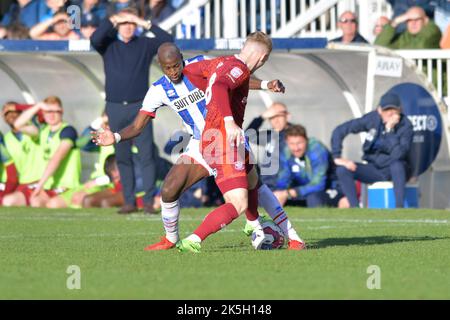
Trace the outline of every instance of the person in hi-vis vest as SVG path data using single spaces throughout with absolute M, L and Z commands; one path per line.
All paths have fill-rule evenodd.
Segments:
M 64 201 L 59 195 L 69 189 L 75 188 L 80 185 L 81 167 L 81 163 L 80 150 L 76 147 L 77 133 L 75 128 L 63 121 L 62 117 L 63 113 L 62 102 L 58 97 L 50 96 L 43 101 L 22 112 L 18 118 L 14 121 L 14 128 L 19 131 L 33 138 L 39 145 L 42 155 L 41 159 L 35 163 L 28 162 L 28 170 L 39 170 L 44 169 L 42 175 L 36 183 L 26 186 L 26 188 L 20 188 L 15 192 L 6 196 L 3 201 L 3 205 L 8 206 L 19 206 L 30 205 L 33 207 L 46 207 L 53 208 L 58 207 L 59 202 Z M 41 124 L 31 121 L 41 110 L 45 123 Z

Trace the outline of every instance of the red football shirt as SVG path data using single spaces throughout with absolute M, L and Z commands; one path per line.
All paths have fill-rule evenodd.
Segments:
M 207 108 L 208 112 L 205 121 L 205 130 L 209 128 L 221 128 L 223 121 L 223 117 L 232 116 L 236 124 L 242 128 L 249 87 L 250 71 L 243 61 L 234 56 L 226 56 L 210 60 L 205 60 L 190 64 L 184 68 L 183 72 L 196 87 L 205 92 Z

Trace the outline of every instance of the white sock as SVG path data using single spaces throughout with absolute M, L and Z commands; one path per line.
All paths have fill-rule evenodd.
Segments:
M 186 239 L 197 243 L 201 243 L 201 241 L 200 237 L 195 234 L 191 234 L 191 235 L 186 238 Z
M 179 206 L 178 201 L 173 202 L 169 203 L 166 203 L 161 200 L 161 213 L 162 219 L 166 233 L 166 238 L 173 243 L 177 243 L 179 239 L 178 228 L 178 222 L 180 210 Z
M 260 218 L 259 217 L 258 219 L 251 221 L 247 219 L 247 223 L 251 225 L 253 228 L 257 228 L 261 227 L 260 220 Z
M 285 235 L 291 240 L 295 240 L 303 242 L 293 227 L 280 203 L 268 186 L 263 183 L 258 190 L 258 197 L 259 205 L 263 207 L 270 216 L 274 222 L 276 224 L 280 227 Z

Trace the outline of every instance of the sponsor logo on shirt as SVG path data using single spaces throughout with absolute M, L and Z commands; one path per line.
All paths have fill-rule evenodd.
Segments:
M 245 168 L 244 165 L 242 161 L 236 161 L 234 165 L 235 169 L 239 171 L 245 170 L 243 169 Z
M 167 90 L 167 95 L 170 97 L 175 96 L 173 95 L 177 95 L 176 94 L 175 90 L 171 89 Z
M 178 112 L 185 109 L 190 106 L 196 106 L 194 105 L 204 99 L 204 95 L 202 91 L 198 89 L 196 89 L 188 94 L 188 95 L 181 97 L 178 99 L 174 100 L 173 104 L 176 108 Z
M 240 77 L 243 73 L 243 71 L 238 67 L 234 67 L 230 72 L 231 75 L 236 79 Z

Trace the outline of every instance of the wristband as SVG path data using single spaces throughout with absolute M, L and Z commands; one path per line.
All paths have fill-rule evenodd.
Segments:
M 265 80 L 264 80 L 262 81 L 261 82 L 261 89 L 266 90 L 270 89 L 268 87 L 268 85 L 269 81 Z
M 116 144 L 120 142 L 121 141 L 121 137 L 119 133 L 115 132 L 117 133 L 114 133 L 115 142 Z
M 224 117 L 224 120 L 225 122 L 230 121 L 234 121 L 234 118 L 231 116 L 228 116 Z

